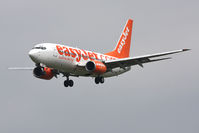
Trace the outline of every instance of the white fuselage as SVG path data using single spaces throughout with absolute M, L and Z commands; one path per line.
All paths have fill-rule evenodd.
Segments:
M 34 47 L 29 53 L 30 58 L 37 64 L 40 63 L 46 66 L 47 67 L 55 69 L 63 73 L 67 74 L 71 74 L 75 76 L 89 76 L 94 77 L 98 76 L 98 75 L 88 72 L 85 68 L 85 66 L 88 61 L 92 61 L 96 60 L 102 62 L 108 60 L 113 60 L 118 58 L 114 57 L 98 53 L 85 50 L 71 47 L 63 45 L 58 44 L 46 43 L 41 43 L 43 44 L 38 44 L 34 46 Z M 103 77 L 107 77 L 116 76 L 130 70 L 130 67 L 128 67 L 122 68 L 119 67 L 112 69 L 102 74 Z

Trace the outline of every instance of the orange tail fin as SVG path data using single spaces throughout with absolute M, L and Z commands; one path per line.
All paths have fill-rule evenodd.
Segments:
M 113 51 L 110 52 L 105 54 L 106 55 L 113 56 L 119 58 L 125 58 L 129 57 L 130 50 L 131 38 L 132 30 L 133 20 L 129 19 L 126 24 L 122 33 L 116 47 Z

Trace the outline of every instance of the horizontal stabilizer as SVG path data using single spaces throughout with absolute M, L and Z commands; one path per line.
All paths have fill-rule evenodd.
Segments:
M 35 68 L 33 67 L 11 67 L 7 69 L 11 70 L 33 70 Z

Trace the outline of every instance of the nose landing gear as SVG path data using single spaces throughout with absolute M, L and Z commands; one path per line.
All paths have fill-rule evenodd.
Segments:
M 103 83 L 104 83 L 104 77 L 95 77 L 95 82 L 96 84 Z

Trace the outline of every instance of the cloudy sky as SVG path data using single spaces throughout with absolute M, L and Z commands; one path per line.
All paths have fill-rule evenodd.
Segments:
M 0 0 L 0 44 L 1 48 L 0 57 L 1 64 L 0 89 L 0 133 L 42 133 L 46 132 L 51 133 L 83 133 L 119 133 L 123 132 L 130 133 L 169 133 L 199 133 L 199 103 L 199 63 L 198 59 L 199 55 L 199 7 L 199 1 L 197 0 L 131 0 L 85 0 L 81 1 L 73 0 L 58 0 L 54 1 L 44 0 Z M 155 63 L 146 64 L 143 69 L 138 66 L 133 67 L 130 72 L 117 77 L 107 79 L 103 85 L 95 85 L 93 78 L 72 78 L 75 83 L 74 88 L 65 88 L 63 85 L 64 78 L 61 77 L 47 81 L 37 79 L 33 76 L 31 71 L 8 71 L 7 67 L 35 66 L 28 56 L 28 51 L 36 44 L 46 42 L 59 43 L 95 51 L 103 53 L 111 51 L 115 46 L 125 23 L 128 18 L 134 19 L 134 24 L 132 38 L 131 56 L 135 56 L 185 48 L 191 48 L 192 51 L 180 54 L 172 55 L 173 59 Z

